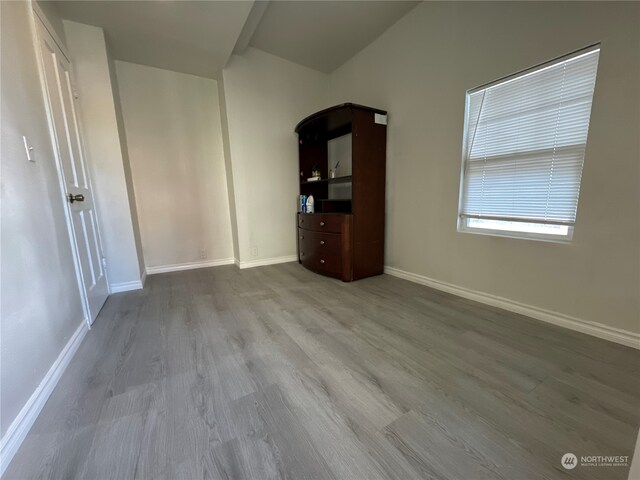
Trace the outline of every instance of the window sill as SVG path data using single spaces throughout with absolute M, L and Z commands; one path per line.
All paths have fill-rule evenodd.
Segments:
M 543 234 L 497 230 L 469 227 L 463 226 L 459 226 L 457 230 L 460 233 L 464 233 L 488 236 L 494 236 L 522 240 L 530 240 L 550 243 L 563 244 L 567 245 L 571 244 L 573 232 L 573 228 L 570 228 L 568 235 L 558 236 Z

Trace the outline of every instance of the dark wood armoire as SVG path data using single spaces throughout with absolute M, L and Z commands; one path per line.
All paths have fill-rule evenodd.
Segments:
M 298 135 L 299 155 L 300 194 L 314 197 L 314 213 L 297 213 L 298 259 L 303 266 L 317 273 L 338 278 L 346 282 L 383 273 L 384 259 L 386 136 L 387 111 L 349 103 L 322 110 L 304 119 L 296 126 L 295 131 Z

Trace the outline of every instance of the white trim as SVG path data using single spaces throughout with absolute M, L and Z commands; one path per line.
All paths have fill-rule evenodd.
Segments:
M 600 323 L 588 321 L 553 311 L 529 305 L 486 293 L 465 288 L 417 274 L 405 271 L 389 266 L 385 266 L 383 271 L 387 274 L 479 302 L 546 322 L 634 348 L 640 349 L 640 334 L 633 332 L 608 326 Z
M 246 261 L 245 262 L 236 260 L 236 265 L 241 269 L 251 268 L 256 267 L 297 261 L 298 259 L 297 255 L 288 255 L 290 256 L 275 257 L 258 260 Z
M 143 288 L 143 280 L 136 280 L 138 281 L 124 282 L 115 284 L 111 284 L 109 287 L 111 294 L 116 293 L 124 292 L 128 291 L 139 290 Z
M 162 266 L 147 267 L 145 274 L 148 275 L 187 270 L 212 267 L 224 265 L 236 265 L 238 268 L 243 269 L 276 264 L 292 262 L 298 260 L 297 255 L 288 255 L 290 256 L 275 257 L 257 260 L 247 261 L 241 261 L 236 258 L 230 258 L 218 260 L 201 262 L 195 262 Z
M 469 218 L 461 218 L 458 224 L 458 233 L 492 236 L 497 236 L 514 239 L 525 240 L 532 240 L 558 244 L 570 245 L 573 237 L 574 230 L 574 226 L 569 226 L 567 235 L 560 235 L 536 233 L 511 230 L 501 230 L 478 227 L 472 227 L 468 225 Z
M 41 8 L 36 1 L 29 0 L 32 9 L 44 26 L 48 33 L 57 45 L 67 60 L 71 61 L 71 57 L 67 48 L 65 44 L 58 35 L 56 31 L 53 27 L 48 18 L 44 13 Z
M 63 349 L 38 386 L 9 427 L 7 431 L 0 441 L 0 475 L 3 475 L 7 467 L 28 433 L 48 399 L 79 347 L 89 329 L 86 323 L 83 319 L 79 326 Z
M 194 262 L 180 264 L 166 265 L 162 266 L 146 267 L 146 274 L 151 275 L 161 273 L 180 271 L 226 265 L 230 265 L 234 263 L 234 258 L 228 258 L 226 259 L 214 260 L 210 261 Z

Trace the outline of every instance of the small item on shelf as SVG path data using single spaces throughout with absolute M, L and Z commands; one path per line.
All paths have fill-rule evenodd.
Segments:
M 336 171 L 332 169 L 329 172 L 329 177 L 330 179 L 334 179 L 336 176 Z
M 307 182 L 312 182 L 321 180 L 321 177 L 309 177 L 308 179 L 307 177 Z
M 335 178 L 337 175 L 337 170 L 340 164 L 340 160 L 338 160 L 333 170 L 332 169 L 332 174 L 331 178 Z
M 310 195 L 307 197 L 306 204 L 306 213 L 314 213 L 314 199 L 312 195 Z
M 316 179 L 320 179 L 321 177 L 321 172 L 320 168 L 316 165 L 314 165 L 312 169 L 312 177 L 316 177 Z
M 302 213 L 306 213 L 306 205 L 307 199 L 306 195 L 300 195 L 300 210 L 298 210 Z

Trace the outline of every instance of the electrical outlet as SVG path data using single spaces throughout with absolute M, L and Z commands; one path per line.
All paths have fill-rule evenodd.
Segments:
M 258 255 L 258 248 L 256 247 L 252 247 L 251 251 L 251 255 L 254 257 L 257 257 Z
M 207 250 L 205 249 L 201 249 L 200 252 L 200 259 L 206 259 L 207 257 Z

